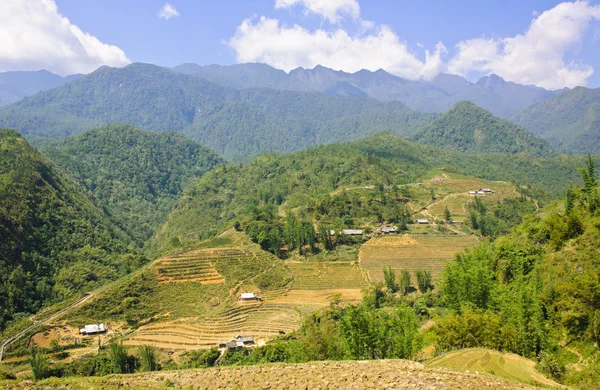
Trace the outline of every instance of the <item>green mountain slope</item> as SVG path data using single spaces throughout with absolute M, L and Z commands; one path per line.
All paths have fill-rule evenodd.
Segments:
M 145 132 L 129 125 L 110 125 L 53 143 L 43 148 L 43 152 L 60 167 L 70 173 L 84 185 L 115 219 L 141 244 L 151 237 L 155 230 L 164 219 L 187 183 L 193 178 L 199 177 L 217 165 L 223 164 L 224 160 L 211 151 L 177 133 L 171 132 L 157 133 Z
M 131 257 L 123 258 L 117 254 L 126 252 L 129 238 L 112 224 L 108 217 L 89 200 L 70 179 L 58 171 L 50 161 L 25 141 L 16 131 L 0 129 L 0 328 L 17 313 L 36 311 L 43 302 L 55 299 L 61 299 L 71 294 L 94 286 L 106 280 L 114 279 L 125 273 L 135 259 Z
M 417 142 L 448 149 L 471 153 L 503 153 L 512 154 L 524 152 L 536 155 L 545 155 L 552 154 L 552 148 L 544 141 L 513 124 L 498 118 L 470 102 L 463 101 L 454 105 L 450 110 L 430 124 L 422 131 L 411 137 Z
M 545 101 L 533 105 L 510 117 L 513 122 L 546 140 L 556 148 L 572 153 L 594 153 L 600 151 L 600 89 L 590 89 L 582 87 L 578 87 L 562 93 Z
M 398 102 L 384 103 L 370 99 L 351 98 L 310 93 L 256 89 L 238 90 L 218 85 L 196 77 L 174 72 L 168 69 L 146 64 L 133 64 L 121 69 L 104 67 L 83 78 L 49 91 L 45 91 L 0 110 L 0 125 L 14 128 L 28 137 L 44 137 L 58 139 L 110 123 L 127 123 L 149 130 L 157 131 L 176 130 L 230 158 L 241 160 L 266 152 L 293 152 L 313 145 L 354 139 L 384 131 L 406 136 L 416 132 L 432 119 L 432 114 L 417 113 Z
M 579 175 L 574 167 L 583 162 L 583 158 L 567 156 L 555 158 L 535 158 L 526 154 L 512 156 L 499 154 L 469 155 L 412 143 L 390 134 L 381 134 L 376 136 L 350 143 L 315 147 L 295 154 L 282 156 L 264 156 L 245 166 L 230 166 L 212 171 L 188 187 L 167 221 L 157 234 L 160 246 L 168 247 L 174 239 L 210 237 L 226 226 L 231 226 L 236 219 L 243 218 L 258 207 L 283 205 L 292 210 L 311 210 L 332 193 L 347 187 L 362 187 L 369 185 L 396 185 L 415 182 L 431 169 L 438 168 L 492 180 L 505 180 L 521 184 L 533 184 L 556 194 L 562 194 L 570 182 L 580 182 Z

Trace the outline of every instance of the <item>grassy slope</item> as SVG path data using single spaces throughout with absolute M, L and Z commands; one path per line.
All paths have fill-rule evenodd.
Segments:
M 535 370 L 535 362 L 514 354 L 504 354 L 495 350 L 479 349 L 468 349 L 451 352 L 430 360 L 425 363 L 427 367 L 438 368 L 447 368 L 456 370 L 491 374 L 508 380 L 540 386 L 549 387 L 560 387 L 559 384 L 547 378 Z

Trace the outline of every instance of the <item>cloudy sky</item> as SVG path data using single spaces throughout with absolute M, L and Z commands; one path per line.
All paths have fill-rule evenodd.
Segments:
M 600 0 L 565 2 L 542 0 L 423 0 L 416 2 L 401 0 L 169 0 L 1 0 L 0 8 L 0 71 L 47 69 L 58 74 L 87 73 L 102 65 L 123 66 L 131 62 L 148 62 L 171 67 L 184 62 L 230 64 L 241 62 L 263 62 L 288 71 L 297 67 L 311 68 L 319 64 L 336 69 L 352 72 L 362 69 L 376 70 L 382 68 L 398 76 L 414 80 L 428 80 L 443 72 L 462 75 L 472 81 L 483 75 L 495 73 L 508 80 L 555 89 L 580 85 L 600 88 Z

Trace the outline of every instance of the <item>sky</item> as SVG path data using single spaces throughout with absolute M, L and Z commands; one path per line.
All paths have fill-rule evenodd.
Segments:
M 246 62 L 263 62 L 287 71 L 297 67 L 312 68 L 317 65 L 350 72 L 382 69 L 401 77 L 413 80 L 430 80 L 441 73 L 458 74 L 474 82 L 483 75 L 495 73 L 507 80 L 552 89 L 577 86 L 600 87 L 600 0 L 566 2 L 543 0 L 422 0 L 417 2 L 402 0 L 171 0 L 167 2 L 158 0 L 1 0 L 0 9 L 0 71 L 46 69 L 61 75 L 90 72 L 102 65 L 124 66 L 132 62 L 146 62 L 164 66 L 174 66 L 186 62 L 227 65 Z

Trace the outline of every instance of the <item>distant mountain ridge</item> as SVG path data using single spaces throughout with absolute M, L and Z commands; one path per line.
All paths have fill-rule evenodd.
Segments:
M 457 103 L 448 111 L 428 125 L 424 130 L 414 135 L 411 139 L 417 142 L 446 149 L 450 149 L 468 153 L 497 153 L 512 154 L 524 152 L 539 156 L 550 155 L 554 153 L 553 149 L 548 143 L 516 125 L 496 117 L 487 111 L 470 102 L 462 101 Z
M 374 72 L 366 70 L 350 73 L 334 70 L 319 65 L 312 69 L 297 68 L 288 73 L 265 64 L 257 63 L 247 63 L 228 66 L 213 65 L 203 66 L 195 64 L 184 64 L 174 67 L 175 71 L 200 77 L 213 82 L 236 88 L 268 88 L 280 90 L 303 91 L 316 91 L 327 94 L 339 94 L 345 96 L 366 96 L 382 101 L 400 101 L 412 109 L 424 112 L 443 112 L 459 101 L 468 100 L 500 117 L 505 118 L 532 104 L 549 98 L 557 93 L 534 86 L 528 86 L 506 81 L 496 75 L 482 77 L 477 83 L 472 83 L 459 76 L 440 73 L 433 81 L 413 81 L 400 78 L 380 69 Z
M 557 149 L 572 153 L 597 153 L 600 149 L 600 88 L 590 89 L 583 87 L 578 87 L 564 92 L 547 100 L 533 105 L 512 116 L 510 120 L 546 140 Z
M 45 70 L 37 71 L 12 71 L 0 73 L 0 107 L 8 105 L 17 101 L 25 97 L 30 96 L 40 91 L 48 90 L 59 86 L 71 81 L 75 80 L 85 75 L 77 74 L 62 77 Z
M 279 91 L 270 89 L 235 89 L 153 65 L 136 63 L 123 68 L 103 67 L 80 79 L 49 91 L 45 91 L 0 109 L 0 125 L 16 129 L 26 136 L 59 139 L 111 123 L 124 123 L 155 131 L 174 130 L 184 134 L 230 159 L 246 161 L 254 156 L 268 152 L 294 152 L 314 145 L 356 139 L 384 131 L 407 137 L 417 132 L 434 118 L 436 114 L 418 113 L 397 102 L 382 102 L 372 99 L 327 96 L 314 92 Z

